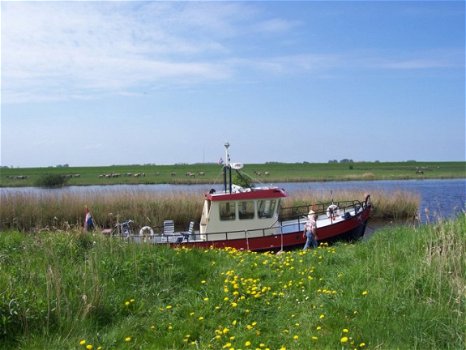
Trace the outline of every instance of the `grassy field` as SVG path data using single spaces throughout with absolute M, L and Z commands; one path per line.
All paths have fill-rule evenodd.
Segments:
M 120 240 L 82 234 L 53 232 L 34 235 L 15 232 L 0 233 L 0 349 L 164 349 L 282 349 L 463 349 L 465 344 L 465 269 L 466 215 L 455 220 L 414 228 L 403 227 L 383 230 L 369 240 L 350 245 L 322 246 L 315 250 L 286 252 L 282 254 L 260 254 L 230 250 L 178 250 L 142 244 L 128 244 Z
M 246 164 L 243 171 L 257 181 L 266 183 L 277 182 L 353 180 L 399 179 L 436 178 L 466 178 L 466 162 L 404 162 L 388 163 L 366 162 L 364 163 L 339 163 L 335 164 L 323 163 L 284 163 Z M 1 168 L 0 186 L 34 186 L 40 177 L 49 174 L 59 174 L 67 177 L 67 185 L 98 185 L 121 184 L 196 183 L 222 183 L 222 166 L 215 164 L 189 164 L 184 165 L 135 165 L 102 167 L 34 168 Z

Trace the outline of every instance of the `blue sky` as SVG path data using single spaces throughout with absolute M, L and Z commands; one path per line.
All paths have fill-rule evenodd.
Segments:
M 465 160 L 465 5 L 464 1 L 338 2 L 300 1 L 296 2 L 7 2 L 1 4 L 1 166 L 27 167 L 66 164 L 73 166 L 156 163 L 161 164 L 215 162 L 223 155 L 223 144 L 229 140 L 233 162 L 260 163 L 271 161 L 294 162 L 324 162 L 348 158 L 357 161 L 432 161 Z

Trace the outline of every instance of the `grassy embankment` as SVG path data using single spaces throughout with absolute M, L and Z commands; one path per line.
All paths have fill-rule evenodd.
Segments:
M 307 251 L 294 251 L 276 255 L 224 250 L 177 250 L 161 247 L 128 244 L 120 240 L 76 233 L 45 233 L 33 235 L 10 232 L 0 234 L 0 348 L 7 349 L 273 349 L 459 349 L 465 346 L 465 269 L 466 215 L 458 219 L 418 228 L 405 227 L 381 231 L 370 240 L 351 245 L 340 244 Z
M 384 179 L 388 180 L 411 179 L 452 178 L 464 178 L 466 174 L 466 162 L 362 162 L 360 163 L 282 163 L 248 164 L 243 168 L 244 172 L 256 180 L 264 183 L 279 182 L 354 180 L 371 180 Z M 0 186 L 34 186 L 42 176 L 55 174 L 72 176 L 67 180 L 67 185 L 98 185 L 121 184 L 198 183 L 222 183 L 222 167 L 216 164 L 210 164 L 162 165 L 138 165 L 95 167 L 43 168 L 4 168 L 0 170 Z M 194 176 L 186 176 L 189 172 Z
M 202 193 L 144 193 L 131 191 L 111 192 L 103 194 L 90 190 L 74 194 L 49 192 L 40 196 L 30 193 L 2 194 L 0 210 L 0 231 L 11 229 L 23 231 L 38 231 L 46 229 L 57 230 L 65 230 L 76 229 L 83 226 L 84 214 L 84 206 L 88 206 L 93 214 L 96 224 L 101 227 L 113 227 L 117 221 L 131 219 L 135 221 L 137 227 L 148 225 L 154 228 L 161 227 L 164 219 L 173 219 L 180 230 L 188 229 L 184 226 L 191 220 L 199 222 L 202 209 Z M 402 219 L 411 222 L 418 212 L 420 198 L 415 194 L 404 192 L 387 192 L 379 191 L 370 194 L 375 209 L 372 216 L 376 219 Z M 328 194 L 308 191 L 303 191 L 286 199 L 281 206 L 285 207 L 307 205 L 312 203 L 329 202 Z M 357 199 L 362 201 L 365 197 L 363 191 L 341 191 L 334 194 L 335 201 L 352 200 Z

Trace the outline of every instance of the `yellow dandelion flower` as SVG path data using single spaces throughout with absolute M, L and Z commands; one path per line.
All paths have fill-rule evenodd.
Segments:
M 206 282 L 207 281 L 203 280 L 202 279 L 201 284 L 206 284 Z
M 286 347 L 285 346 L 281 346 L 280 350 L 286 350 Z
M 127 300 L 125 303 L 125 306 L 129 306 L 130 304 L 129 300 L 128 302 Z
M 321 319 L 325 318 L 325 316 L 326 315 L 322 314 L 318 317 Z
M 227 334 L 229 331 L 229 330 L 226 326 L 222 331 L 223 334 Z
M 368 291 L 366 290 L 362 292 L 362 295 L 365 296 L 368 294 Z
M 231 305 L 234 309 L 236 307 L 239 305 L 235 302 L 232 302 Z
M 347 343 L 348 341 L 348 337 L 345 336 L 341 338 L 340 341 L 342 343 Z
M 202 300 L 207 301 L 210 299 L 207 297 L 206 297 Z
M 251 342 L 250 341 L 246 341 L 244 345 L 247 347 L 251 346 Z
M 359 347 L 363 348 L 364 347 L 367 345 L 363 342 L 359 344 Z
M 172 306 L 171 305 L 167 305 L 166 308 L 167 310 L 172 309 Z
M 294 335 L 293 338 L 294 340 L 298 340 L 299 338 L 299 336 L 298 335 Z
M 87 346 L 86 344 L 86 349 L 88 350 L 92 350 L 93 349 L 93 345 L 92 344 L 88 344 Z
M 317 336 L 312 336 L 311 339 L 315 341 L 319 339 L 318 338 Z
M 135 302 L 135 299 L 130 299 L 130 302 L 133 303 Z
M 321 326 L 317 326 L 316 329 L 316 330 L 320 330 L 323 328 Z
M 82 340 L 78 343 L 81 345 L 85 345 L 86 344 L 86 340 L 82 339 L 84 340 Z
M 126 343 L 127 342 L 130 342 L 132 339 L 133 338 L 129 336 L 124 339 Z
M 201 316 L 197 319 L 200 321 L 204 320 L 204 318 L 205 317 Z
M 349 331 L 349 330 L 345 328 L 345 329 L 342 330 L 343 333 L 348 333 Z

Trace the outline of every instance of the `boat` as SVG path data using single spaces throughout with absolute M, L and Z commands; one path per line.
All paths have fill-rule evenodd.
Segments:
M 138 234 L 125 234 L 125 238 L 138 242 L 148 242 L 156 244 L 164 244 L 176 247 L 220 248 L 233 248 L 238 250 L 261 251 L 276 251 L 290 249 L 304 246 L 306 239 L 303 234 L 305 224 L 311 219 L 308 214 L 311 210 L 317 215 L 316 224 L 316 234 L 319 242 L 330 242 L 342 239 L 359 240 L 364 234 L 371 210 L 370 195 L 366 195 L 362 201 L 356 200 L 341 202 L 317 203 L 299 207 L 286 208 L 282 206 L 282 200 L 288 196 L 284 189 L 272 186 L 257 186 L 243 187 L 232 183 L 232 171 L 240 171 L 243 167 L 243 163 L 230 163 L 229 143 L 225 143 L 225 160 L 223 166 L 223 190 L 211 190 L 205 194 L 201 218 L 199 223 L 190 222 L 188 231 L 176 232 L 173 220 L 165 220 L 162 232 L 156 233 L 148 226 L 142 227 Z M 129 229 L 122 231 L 128 233 Z

